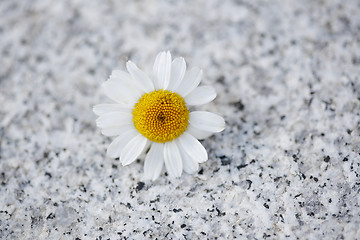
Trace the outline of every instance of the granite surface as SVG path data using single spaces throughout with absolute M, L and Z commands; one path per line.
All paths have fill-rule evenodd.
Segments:
M 360 239 L 360 126 L 360 4 L 359 0 L 299 1 L 223 1 L 219 0 L 185 1 L 82 1 L 78 0 L 58 1 L 43 1 L 1 0 L 0 6 L 0 239 L 235 239 Z M 189 66 L 199 66 L 204 69 L 204 84 L 213 84 L 219 94 L 215 101 L 201 108 L 218 113 L 226 119 L 227 129 L 202 142 L 208 150 L 209 159 L 195 175 L 183 174 L 181 178 L 171 179 L 164 173 L 154 182 L 142 180 L 143 160 L 123 168 L 118 160 L 106 158 L 106 148 L 112 140 L 101 135 L 95 124 L 96 117 L 91 110 L 93 105 L 108 101 L 99 87 L 114 68 L 124 69 L 125 62 L 130 59 L 145 69 L 150 69 L 157 52 L 171 49 L 173 56 L 185 56 Z

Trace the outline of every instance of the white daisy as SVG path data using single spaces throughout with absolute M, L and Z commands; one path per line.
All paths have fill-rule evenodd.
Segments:
M 222 131 L 225 127 L 225 120 L 220 116 L 211 112 L 201 111 L 189 111 L 190 106 L 205 104 L 213 100 L 216 96 L 214 88 L 210 86 L 198 86 L 202 77 L 202 70 L 196 67 L 187 72 L 184 58 L 176 58 L 172 61 L 170 52 L 160 52 L 156 57 L 151 78 L 141 70 L 133 62 L 128 61 L 126 65 L 128 72 L 114 70 L 109 78 L 102 86 L 107 96 L 115 102 L 114 104 L 102 104 L 94 106 L 93 112 L 100 117 L 95 121 L 104 136 L 117 136 L 108 147 L 107 151 L 108 157 L 119 158 L 123 165 L 128 165 L 138 158 L 145 151 L 150 148 L 145 157 L 144 170 L 144 178 L 155 180 L 160 175 L 164 162 L 169 175 L 173 177 L 180 177 L 183 170 L 189 174 L 198 171 L 199 163 L 205 162 L 208 158 L 206 150 L 197 139 L 205 139 L 214 133 Z

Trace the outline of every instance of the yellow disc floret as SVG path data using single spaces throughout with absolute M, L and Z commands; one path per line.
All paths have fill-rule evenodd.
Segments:
M 183 98 L 179 94 L 166 90 L 156 90 L 149 93 L 145 93 L 136 104 L 133 111 L 133 120 L 135 127 L 140 133 L 151 141 L 162 143 L 173 140 L 181 135 L 186 129 L 188 125 L 189 111 Z

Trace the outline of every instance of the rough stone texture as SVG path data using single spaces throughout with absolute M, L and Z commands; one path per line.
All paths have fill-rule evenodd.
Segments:
M 356 0 L 302 1 L 101 1 L 43 1 L 1 0 L 0 8 L 0 239 L 7 239 L 231 239 L 359 239 L 360 211 L 360 155 L 360 2 Z M 201 66 L 204 70 L 204 83 L 214 85 L 218 93 L 218 99 L 202 108 L 216 112 L 225 117 L 228 126 L 225 131 L 203 141 L 209 153 L 209 161 L 201 165 L 200 173 L 193 175 L 184 174 L 180 179 L 171 179 L 163 173 L 157 181 L 142 182 L 143 160 L 123 168 L 117 160 L 108 158 L 105 153 L 111 139 L 101 135 L 95 124 L 95 115 L 91 112 L 92 105 L 107 101 L 99 87 L 114 68 L 123 69 L 128 58 L 149 70 L 158 51 L 170 49 L 174 56 L 185 56 L 189 66 Z

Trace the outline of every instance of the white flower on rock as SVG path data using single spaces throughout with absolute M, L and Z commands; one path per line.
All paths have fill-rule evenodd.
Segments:
M 138 158 L 145 151 L 150 148 L 145 158 L 144 169 L 144 178 L 154 180 L 160 176 L 164 162 L 168 173 L 172 177 L 180 177 L 183 170 L 189 174 L 198 171 L 199 163 L 205 162 L 208 158 L 207 152 L 198 139 L 204 139 L 217 132 L 221 132 L 225 127 L 225 122 L 222 117 L 213 113 L 204 111 L 189 111 L 189 106 L 200 105 L 210 102 L 216 97 L 215 89 L 210 86 L 199 86 L 202 76 L 202 70 L 195 67 L 186 73 L 186 64 L 183 58 L 172 59 L 170 52 L 160 52 L 156 57 L 151 78 L 129 60 L 126 65 L 128 72 L 114 70 L 109 78 L 102 86 L 107 96 L 116 103 L 110 104 L 101 104 L 94 106 L 93 112 L 100 117 L 95 121 L 104 136 L 117 136 L 108 147 L 107 151 L 108 157 L 119 158 L 123 165 L 128 165 Z

